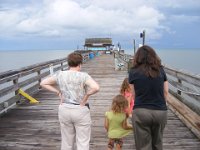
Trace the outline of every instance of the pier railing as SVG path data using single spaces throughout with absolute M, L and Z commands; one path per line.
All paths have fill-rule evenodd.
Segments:
M 134 59 L 133 58 L 133 57 L 134 56 L 123 53 L 121 53 L 117 51 L 112 52 L 114 53 L 115 63 L 115 70 L 127 70 L 129 67 L 130 69 L 129 64 L 130 60 Z
M 200 89 L 200 77 L 192 74 L 183 72 L 166 66 L 164 66 L 165 71 L 167 74 L 168 79 L 169 83 L 169 89 L 170 93 L 175 97 L 171 97 L 167 100 L 169 108 L 177 115 L 192 132 L 200 139 Z
M 166 66 L 164 66 L 164 68 L 167 74 L 169 83 L 170 83 L 170 93 L 172 94 L 189 107 L 198 114 L 200 115 L 200 76 L 190 74 L 190 73 L 183 72 Z
M 21 89 L 25 91 L 29 94 L 31 94 L 38 90 L 41 79 L 47 76 L 54 71 L 67 69 L 67 58 L 61 58 L 63 59 L 58 59 L 41 63 L 26 67 L 16 70 L 8 71 L 0 74 L 0 113 L 8 108 L 17 102 L 20 102 L 22 98 L 18 93 L 18 90 Z M 200 77 L 179 71 L 166 66 L 164 66 L 166 72 L 168 76 L 168 80 L 170 84 L 170 92 L 194 111 L 198 114 L 200 114 Z M 122 53 L 117 52 L 113 52 L 118 65 L 121 63 L 123 64 L 125 69 L 129 68 L 132 62 L 133 56 Z M 89 59 L 89 53 L 85 50 L 82 54 L 85 62 Z M 121 71 L 120 66 L 117 66 Z
M 19 89 L 20 89 L 31 95 L 39 90 L 40 86 L 41 79 L 47 76 L 53 72 L 55 72 L 59 70 L 66 70 L 68 67 L 67 62 L 67 58 L 61 58 L 63 59 L 58 59 L 37 64 L 22 68 L 18 70 L 13 70 L 2 73 L 0 73 L 0 114 L 2 114 L 8 110 L 10 108 L 16 105 L 16 103 L 20 103 L 25 100 L 24 99 L 19 93 Z M 82 53 L 83 58 L 83 62 L 87 61 L 89 58 L 89 53 Z

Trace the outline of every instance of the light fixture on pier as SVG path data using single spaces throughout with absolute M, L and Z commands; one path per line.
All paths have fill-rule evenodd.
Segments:
M 143 38 L 143 46 L 145 43 L 145 31 L 144 29 L 142 33 L 140 33 L 140 38 Z

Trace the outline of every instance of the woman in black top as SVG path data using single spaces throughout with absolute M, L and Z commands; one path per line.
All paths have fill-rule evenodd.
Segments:
M 154 50 L 150 46 L 144 45 L 138 49 L 134 56 L 133 67 L 129 73 L 129 83 L 133 85 L 133 94 L 135 97 L 135 101 L 132 120 L 134 129 L 135 140 L 136 150 L 162 150 L 162 143 L 163 131 L 167 121 L 167 110 L 166 101 L 168 94 L 168 83 L 166 75 L 164 70 L 161 64 L 161 61 Z

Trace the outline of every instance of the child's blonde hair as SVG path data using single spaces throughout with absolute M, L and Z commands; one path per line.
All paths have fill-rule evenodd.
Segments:
M 118 95 L 114 97 L 112 103 L 112 108 L 111 108 L 114 113 L 120 113 L 124 112 L 124 111 L 128 106 L 128 102 L 125 97 L 121 95 Z
M 125 78 L 123 82 L 122 83 L 120 91 L 120 92 L 123 96 L 125 93 L 125 91 L 129 90 L 128 91 L 130 90 L 129 81 L 128 83 L 128 78 Z

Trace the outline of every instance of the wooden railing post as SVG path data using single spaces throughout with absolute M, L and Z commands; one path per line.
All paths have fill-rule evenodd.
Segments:
M 40 76 L 41 74 L 41 70 L 39 70 L 38 72 L 37 70 L 37 75 Z M 39 86 L 41 82 L 41 78 L 39 78 L 38 82 Z M 40 89 L 41 89 L 40 85 L 39 88 Z
M 50 64 L 49 67 L 50 76 L 51 75 L 55 74 L 54 73 L 53 66 L 53 64 Z
M 63 62 L 61 62 L 61 71 L 65 70 L 64 69 L 63 66 Z
M 177 92 L 180 96 L 181 95 L 181 91 L 178 89 L 177 88 Z M 178 79 L 178 83 L 182 84 L 182 80 L 180 79 Z
M 16 85 L 18 84 L 18 78 L 13 80 L 13 84 Z M 18 93 L 18 91 L 20 89 L 18 89 L 16 90 L 15 91 L 15 95 L 19 94 Z
M 18 84 L 18 78 L 13 80 L 13 84 L 16 85 Z M 15 96 L 18 95 L 19 87 L 16 91 L 15 89 Z M 19 104 L 20 103 L 20 99 L 16 101 L 16 104 Z
M 38 72 L 37 70 L 37 75 L 40 76 L 41 72 L 41 70 L 39 70 Z M 40 85 L 41 79 L 41 78 L 39 78 L 38 82 Z
M 128 72 L 129 72 L 133 65 L 133 58 L 130 58 L 128 62 Z

